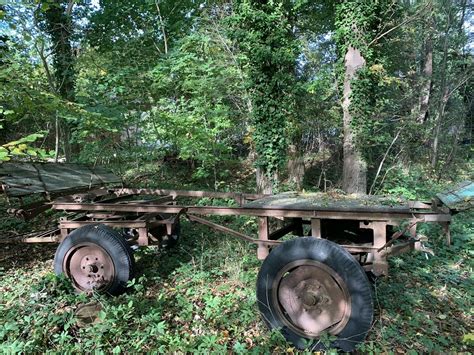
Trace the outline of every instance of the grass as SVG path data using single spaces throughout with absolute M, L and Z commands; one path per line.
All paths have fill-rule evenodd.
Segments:
M 97 294 L 89 296 L 75 294 L 66 280 L 53 275 L 52 270 L 55 245 L 1 245 L 0 260 L 0 352 L 14 353 L 59 352 L 137 352 L 154 351 L 166 353 L 290 353 L 297 352 L 291 345 L 285 342 L 277 331 L 270 332 L 260 318 L 257 309 L 255 291 L 256 278 L 260 263 L 256 258 L 256 247 L 212 231 L 205 227 L 183 221 L 181 241 L 176 248 L 167 250 L 141 249 L 136 253 L 137 273 L 128 293 L 115 298 Z M 424 229 L 423 233 L 430 236 L 430 245 L 435 251 L 435 256 L 426 257 L 425 253 L 413 253 L 390 259 L 391 272 L 390 276 L 378 279 L 374 285 L 376 310 L 373 327 L 366 341 L 357 350 L 361 353 L 381 353 L 469 352 L 474 348 L 472 292 L 474 284 L 472 275 L 474 215 L 468 212 L 455 216 L 452 230 L 454 244 L 450 247 L 444 246 L 440 228 L 430 227 Z M 27 232 L 33 228 L 41 229 L 55 223 L 52 215 L 51 219 L 37 218 L 33 225 L 1 217 L 0 224 L 4 232 Z M 95 322 L 87 325 L 80 322 L 76 313 L 83 304 L 97 303 L 101 309 Z M 255 220 L 241 217 L 234 219 L 223 217 L 231 227 L 246 230 L 249 234 L 255 232 Z

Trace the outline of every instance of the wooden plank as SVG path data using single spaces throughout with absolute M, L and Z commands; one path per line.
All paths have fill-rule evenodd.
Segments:
M 247 203 L 242 207 L 251 208 L 273 208 L 284 209 L 340 211 L 360 211 L 383 212 L 394 212 L 407 213 L 413 211 L 412 204 L 410 205 L 407 200 L 390 198 L 382 196 L 369 196 L 337 195 L 326 193 L 299 193 L 289 192 L 276 195 L 269 196 Z M 416 204 L 417 209 L 424 205 Z
M 118 195 L 124 194 L 139 195 L 159 195 L 157 196 L 170 195 L 175 199 L 177 197 L 184 197 L 201 198 L 205 197 L 210 198 L 231 198 L 235 200 L 240 206 L 244 200 L 254 200 L 262 198 L 268 196 L 263 194 L 254 194 L 235 192 L 226 192 L 204 191 L 191 191 L 185 190 L 163 189 L 132 188 L 121 188 L 119 189 L 112 189 L 113 192 Z

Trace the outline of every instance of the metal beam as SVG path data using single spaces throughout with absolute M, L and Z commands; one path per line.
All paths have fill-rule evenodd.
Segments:
M 142 228 L 146 227 L 146 221 L 132 221 L 128 220 L 114 221 L 107 220 L 95 221 L 74 221 L 64 220 L 60 222 L 60 228 L 76 229 L 86 225 L 97 224 L 103 224 L 111 227 L 134 228 Z
M 269 244 L 279 244 L 282 242 L 269 240 L 267 241 L 262 241 L 251 237 L 241 233 L 229 228 L 207 220 L 188 213 L 187 218 L 191 221 L 196 222 L 207 226 L 218 231 L 226 233 L 237 237 L 248 242 L 256 244 L 262 243 Z
M 241 207 L 199 206 L 186 206 L 172 205 L 174 206 L 152 204 L 148 205 L 130 203 L 125 205 L 100 203 L 67 203 L 55 202 L 52 207 L 57 210 L 78 211 L 96 211 L 119 212 L 148 213 L 166 213 L 175 214 L 184 211 L 192 214 L 229 216 L 230 215 L 241 215 L 265 217 L 301 217 L 327 219 L 338 219 L 380 221 L 384 221 L 396 219 L 410 219 L 414 217 L 421 218 L 428 222 L 443 221 L 449 221 L 452 216 L 443 214 L 410 212 L 406 213 L 368 211 L 355 211 L 327 210 L 323 208 L 313 209 L 299 208 L 295 209 L 287 208 L 265 207 L 255 207 L 251 208 Z

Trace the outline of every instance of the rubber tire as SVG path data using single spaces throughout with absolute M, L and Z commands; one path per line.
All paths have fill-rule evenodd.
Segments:
M 63 274 L 63 263 L 65 256 L 71 248 L 82 243 L 93 243 L 104 249 L 109 255 L 115 267 L 115 276 L 113 281 L 105 288 L 100 291 L 112 295 L 118 295 L 126 291 L 128 281 L 133 277 L 135 266 L 133 252 L 124 237 L 118 232 L 107 226 L 100 224 L 94 224 L 81 227 L 71 232 L 61 243 L 56 251 L 54 259 L 54 270 L 57 275 Z
M 337 339 L 330 344 L 330 348 L 338 348 L 346 352 L 354 350 L 356 345 L 364 340 L 371 327 L 374 309 L 374 305 L 371 285 L 363 269 L 350 253 L 336 243 L 323 239 L 318 239 L 311 237 L 300 237 L 283 243 L 274 249 L 264 261 L 258 274 L 257 283 L 257 298 L 259 310 L 263 319 L 271 329 L 278 329 L 287 340 L 301 350 L 309 348 L 311 351 L 324 350 L 324 345 L 317 339 L 304 338 L 286 326 L 279 317 L 273 304 L 272 287 L 275 277 L 286 265 L 297 260 L 304 259 L 314 260 L 323 263 L 334 270 L 342 279 L 345 283 L 351 298 L 351 315 L 345 327 L 336 335 Z

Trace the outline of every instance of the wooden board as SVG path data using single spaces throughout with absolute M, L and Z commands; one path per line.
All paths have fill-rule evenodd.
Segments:
M 112 184 L 120 183 L 121 179 L 103 167 L 93 167 L 79 164 L 41 163 L 6 162 L 0 164 L 0 183 L 3 187 L 4 192 L 9 196 L 14 197 L 19 197 L 34 194 L 44 193 L 46 194 L 62 192 L 72 189 L 88 188 Z

